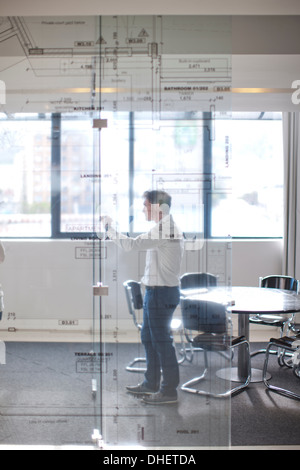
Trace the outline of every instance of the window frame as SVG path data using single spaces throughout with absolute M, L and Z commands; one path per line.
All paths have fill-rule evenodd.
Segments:
M 61 113 L 52 113 L 48 119 L 45 115 L 37 115 L 36 120 L 42 118 L 51 120 L 51 227 L 51 236 L 9 237 L 1 237 L 4 239 L 69 239 L 92 240 L 99 239 L 97 232 L 61 232 L 61 154 L 62 156 L 61 147 L 62 117 Z M 130 228 L 130 219 L 133 215 L 131 212 L 134 202 L 134 189 L 135 169 L 134 154 L 135 150 L 134 146 L 135 138 L 135 113 L 131 111 L 128 114 L 128 164 L 129 186 L 128 231 Z M 210 112 L 204 112 L 202 115 L 205 125 L 206 130 L 203 134 L 203 175 L 212 175 L 213 161 L 212 141 L 209 136 L 211 135 L 214 115 Z M 204 211 L 204 239 L 226 239 L 226 236 L 222 237 L 212 236 L 212 193 L 210 189 L 204 185 L 203 191 Z M 267 236 L 247 237 L 233 236 L 229 238 L 234 240 L 257 239 L 283 239 L 279 236 Z M 262 111 L 256 119 L 269 119 Z M 238 119 L 250 119 L 245 117 L 245 113 L 235 113 L 236 115 L 242 114 Z M 138 233 L 127 233 L 137 237 Z M 67 119 L 72 120 L 72 116 Z

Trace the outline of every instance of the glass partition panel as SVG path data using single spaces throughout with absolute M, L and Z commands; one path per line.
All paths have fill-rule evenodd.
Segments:
M 75 446 L 95 448 L 94 431 L 99 425 L 95 422 L 101 413 L 96 378 L 99 373 L 102 357 L 95 345 L 95 325 L 93 287 L 98 252 L 94 242 L 96 230 L 93 225 L 99 184 L 99 136 L 93 129 L 94 114 L 97 109 L 93 98 L 96 92 L 94 86 L 99 54 L 99 17 L 2 17 L 0 23 L 0 77 L 6 93 L 1 95 L 0 113 L 1 169 L 0 184 L 1 204 L 0 227 L 2 243 L 5 249 L 5 259 L 0 272 L 4 303 L 1 307 L 1 353 L 0 446 Z
M 102 169 L 109 165 L 108 174 L 102 170 L 100 215 L 104 220 L 99 236 L 105 257 L 101 264 L 101 281 L 108 294 L 101 297 L 101 353 L 106 360 L 102 375 L 102 413 L 98 424 L 105 445 L 114 447 L 171 448 L 227 447 L 230 443 L 230 382 L 231 350 L 209 351 L 207 355 L 208 373 L 198 386 L 207 394 L 189 393 L 183 385 L 204 372 L 205 354 L 200 345 L 190 343 L 188 338 L 215 328 L 208 319 L 209 326 L 198 325 L 198 331 L 190 331 L 184 317 L 184 303 L 173 293 L 180 284 L 180 277 L 187 273 L 210 273 L 221 290 L 218 302 L 228 304 L 231 299 L 231 249 L 229 225 L 224 238 L 212 239 L 212 224 L 215 198 L 229 199 L 231 191 L 230 131 L 222 141 L 216 130 L 215 119 L 218 112 L 229 122 L 231 115 L 231 18 L 208 17 L 130 16 L 128 17 L 101 17 L 101 30 L 99 118 L 108 118 L 107 128 L 101 128 L 100 160 Z M 171 219 L 168 210 L 157 218 L 153 212 L 149 215 L 146 208 L 149 201 L 154 212 L 156 200 L 150 198 L 162 191 L 172 197 Z M 127 131 L 128 151 L 111 148 L 106 137 L 113 130 L 122 138 Z M 149 391 L 160 391 L 161 395 L 142 396 L 140 388 L 131 389 L 141 384 Z M 212 289 L 205 283 L 198 286 L 198 294 L 211 293 Z M 227 333 L 231 332 L 231 315 L 224 309 Z M 193 303 L 191 288 L 179 292 Z M 218 137 L 218 167 L 216 167 L 215 141 Z M 170 344 L 169 327 L 172 328 L 173 348 Z M 128 183 L 128 199 L 123 193 Z M 170 203 L 163 199 L 160 207 Z M 122 127 L 119 119 L 120 112 L 123 118 Z M 163 318 L 169 318 L 165 325 Z
M 206 357 L 200 343 L 191 344 L 190 334 L 219 332 L 223 338 L 231 332 L 231 318 L 227 308 L 231 299 L 231 249 L 229 225 L 215 214 L 220 200 L 227 208 L 231 190 L 230 132 L 221 133 L 216 125 L 216 116 L 231 122 L 231 18 L 214 16 L 149 16 L 26 17 L 1 18 L 0 77 L 2 85 L 0 99 L 0 140 L 2 147 L 0 185 L 0 235 L 6 250 L 6 258 L 0 271 L 4 302 L 0 327 L 2 392 L 0 398 L 1 422 L 0 445 L 86 446 L 90 448 L 184 448 L 225 447 L 230 444 L 230 340 L 221 351 L 207 351 L 208 374 L 200 384 L 207 394 L 189 393 L 183 385 L 203 373 Z M 225 305 L 218 321 L 207 319 L 193 331 L 186 322 L 183 297 L 192 303 L 194 291 L 180 284 L 180 277 L 187 273 L 209 273 L 222 290 L 217 305 Z M 129 388 L 144 382 L 155 369 L 156 383 L 148 389 L 165 393 L 146 397 Z M 156 325 L 149 327 L 142 310 L 153 309 L 150 299 L 153 295 L 160 299 L 154 310 Z M 133 288 L 125 281 L 137 281 L 142 293 L 132 302 Z M 206 283 L 197 286 L 197 296 L 211 292 L 211 286 Z M 204 298 L 200 298 L 192 317 L 198 314 Z M 223 223 L 227 232 L 214 229 Z M 148 372 L 134 368 L 146 368 L 145 356 L 148 360 Z

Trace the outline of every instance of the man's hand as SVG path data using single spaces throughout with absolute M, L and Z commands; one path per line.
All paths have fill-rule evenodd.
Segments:
M 113 221 L 111 217 L 107 216 L 101 216 L 100 219 L 101 224 L 102 224 L 106 231 L 107 230 L 111 227 Z

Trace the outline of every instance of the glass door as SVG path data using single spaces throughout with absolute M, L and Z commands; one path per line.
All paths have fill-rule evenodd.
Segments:
M 101 397 L 99 404 L 98 428 L 104 448 L 176 448 L 227 447 L 230 443 L 230 398 L 219 399 L 185 392 L 181 388 L 186 381 L 201 374 L 204 366 L 204 351 L 192 350 L 182 330 L 178 327 L 172 331 L 179 367 L 178 403 L 160 406 L 147 403 L 141 395 L 134 395 L 128 388 L 145 382 L 146 355 L 141 325 L 144 321 L 142 301 L 147 297 L 147 282 L 145 274 L 149 244 L 138 244 L 136 237 L 148 232 L 155 227 L 155 221 L 146 221 L 143 207 L 145 191 L 164 191 L 172 197 L 171 214 L 182 235 L 184 248 L 179 276 L 192 272 L 210 273 L 214 276 L 218 285 L 226 288 L 223 301 L 230 300 L 231 272 L 231 253 L 230 232 L 221 238 L 212 238 L 216 219 L 214 212 L 222 202 L 230 198 L 231 178 L 230 131 L 223 136 L 216 135 L 216 120 L 219 114 L 230 123 L 231 55 L 231 23 L 229 18 L 209 17 L 139 16 L 100 17 L 101 40 L 99 62 L 99 155 L 101 180 L 98 211 L 95 223 L 104 216 L 109 223 L 101 227 L 97 243 L 95 266 L 100 262 L 100 271 L 95 280 L 98 286 L 95 313 L 101 319 L 96 321 L 99 354 L 102 358 L 99 378 Z M 203 386 L 211 394 L 226 392 L 230 387 L 230 377 L 218 378 L 217 371 L 230 368 L 231 356 L 229 350 L 226 354 L 209 353 L 210 373 Z M 182 326 L 181 304 L 177 304 L 172 319 Z M 156 270 L 150 284 L 162 284 Z M 136 292 L 133 281 L 141 288 L 138 298 L 132 296 Z M 218 140 L 217 153 L 214 143 Z M 228 328 L 231 320 L 228 313 Z

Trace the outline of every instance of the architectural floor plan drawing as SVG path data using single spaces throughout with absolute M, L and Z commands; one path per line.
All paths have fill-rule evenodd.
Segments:
M 187 28 L 185 19 L 174 17 L 148 16 L 117 17 L 67 17 L 63 18 L 49 17 L 2 17 L 0 27 L 0 78 L 7 86 L 7 103 L 1 107 L 5 111 L 34 112 L 43 108 L 45 112 L 64 112 L 104 110 L 127 111 L 148 111 L 155 112 L 180 110 L 195 112 L 201 110 L 228 109 L 231 86 L 230 25 L 218 18 L 208 17 L 205 24 L 200 16 Z M 221 42 L 210 34 L 216 27 L 220 28 Z
M 221 286 L 231 284 L 231 259 L 230 232 L 223 231 L 228 197 L 232 188 L 230 150 L 230 134 L 227 124 L 231 109 L 231 20 L 228 16 L 144 16 L 0 17 L 0 141 L 2 145 L 0 181 L 1 229 L 8 238 L 20 237 L 20 241 L 8 240 L 7 257 L 3 272 L 6 308 L 1 322 L 0 355 L 2 387 L 0 391 L 0 445 L 100 445 L 103 437 L 104 445 L 151 448 L 192 448 L 198 446 L 228 446 L 230 402 L 195 396 L 191 398 L 180 389 L 178 405 L 165 408 L 153 407 L 127 391 L 144 378 L 127 368 L 133 359 L 146 357 L 139 326 L 135 324 L 125 288 L 128 280 L 145 281 L 151 250 L 150 284 L 142 288 L 141 301 L 148 289 L 165 287 L 159 277 L 160 267 L 155 259 L 166 254 L 157 249 L 157 240 L 175 242 L 176 252 L 170 251 L 169 258 L 175 258 L 174 278 L 166 263 L 166 284 L 171 287 L 179 286 L 181 273 L 204 272 L 213 274 Z M 198 373 L 203 364 L 203 353 L 195 354 L 184 338 L 180 303 L 164 299 L 160 313 L 172 310 L 180 328 L 173 333 L 182 384 Z M 168 192 L 172 215 L 164 224 L 147 212 L 147 203 L 158 206 L 144 191 Z M 215 353 L 211 362 L 212 367 L 206 383 L 207 390 L 226 389 L 227 381 L 218 381 L 216 371 L 225 368 L 231 358 Z M 130 251 L 118 244 L 119 234 L 148 241 L 156 229 L 159 234 L 154 243 L 138 244 Z M 211 220 L 217 210 L 222 239 L 211 234 Z M 110 238 L 103 216 L 112 219 L 117 235 Z M 143 301 L 137 314 L 143 322 Z M 152 222 L 158 226 L 151 232 Z

